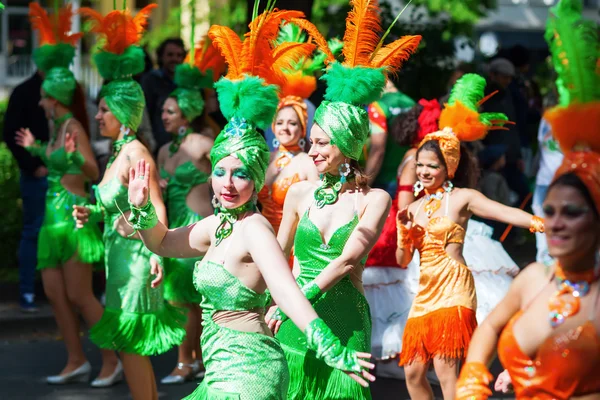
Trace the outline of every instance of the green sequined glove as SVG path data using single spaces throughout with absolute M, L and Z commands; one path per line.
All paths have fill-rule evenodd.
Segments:
M 129 221 L 134 229 L 134 232 L 129 236 L 133 236 L 137 231 L 150 229 L 157 225 L 158 219 L 155 208 L 149 198 L 147 202 L 143 207 L 139 208 L 135 207 L 130 203 L 131 214 L 129 218 Z
M 34 144 L 34 145 L 30 146 L 26 146 L 25 149 L 32 155 L 36 157 L 42 157 L 44 154 L 46 149 L 46 145 L 37 139 Z
M 80 168 L 84 165 L 85 161 L 85 159 L 83 155 L 78 151 L 75 151 L 71 153 L 67 153 L 66 156 L 68 162 L 72 163 L 79 168 Z
M 304 332 L 307 338 L 307 348 L 315 351 L 318 358 L 322 360 L 329 366 L 336 369 L 361 374 L 362 368 L 358 361 L 358 357 L 355 351 L 343 346 L 339 340 L 321 318 L 316 318 L 309 324 Z
M 310 303 L 313 304 L 319 299 L 322 293 L 318 285 L 313 281 L 311 281 L 302 287 L 301 290 Z M 284 321 L 290 318 L 281 311 L 282 310 L 278 307 L 271 317 L 271 319 L 279 320 Z

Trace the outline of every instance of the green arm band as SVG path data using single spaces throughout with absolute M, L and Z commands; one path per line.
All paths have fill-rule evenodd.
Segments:
M 26 146 L 25 149 L 32 155 L 36 157 L 41 157 L 44 155 L 45 151 L 45 144 L 38 140 L 36 140 L 33 146 Z
M 79 168 L 80 168 L 84 165 L 85 161 L 85 157 L 78 151 L 75 151 L 71 153 L 67 153 L 66 157 L 68 162 L 73 164 Z
M 104 216 L 104 212 L 103 207 L 97 204 L 93 204 L 95 205 L 87 205 L 90 211 L 90 216 L 89 214 L 88 222 L 93 223 L 97 223 L 103 221 Z
M 329 366 L 339 370 L 353 372 L 359 374 L 362 372 L 362 368 L 358 361 L 358 357 L 355 351 L 343 346 L 340 341 L 322 319 L 317 318 L 310 322 L 304 332 L 307 338 L 307 345 L 308 349 L 315 351 L 317 358 L 321 359 Z
M 132 225 L 134 232 L 129 236 L 133 236 L 137 231 L 150 229 L 157 225 L 158 219 L 155 209 L 150 199 L 148 199 L 147 204 L 140 208 L 135 207 L 130 203 L 131 216 L 129 217 L 129 221 Z
M 302 292 L 312 305 L 321 297 L 322 292 L 318 285 L 313 281 L 311 281 L 301 288 Z M 288 319 L 288 317 L 278 307 L 271 317 L 272 319 L 284 321 Z

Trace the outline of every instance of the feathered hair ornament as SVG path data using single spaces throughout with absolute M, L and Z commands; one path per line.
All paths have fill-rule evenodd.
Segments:
M 600 50 L 598 36 L 598 24 L 593 21 L 582 19 L 582 0 L 562 0 L 550 10 L 545 37 L 550 47 L 553 63 L 558 76 L 556 83 L 560 99 L 559 105 L 547 111 L 543 117 L 551 124 L 553 135 L 559 143 L 565 156 L 562 164 L 556 172 L 555 179 L 564 174 L 572 173 L 579 177 L 588 189 L 594 200 L 597 211 L 600 207 Z
M 41 72 L 46 72 L 55 67 L 69 68 L 75 55 L 75 47 L 78 41 L 83 35 L 82 33 L 71 33 L 72 18 L 74 14 L 72 10 L 72 5 L 68 4 L 61 8 L 58 8 L 58 2 L 55 2 L 56 5 L 53 16 L 49 16 L 45 9 L 38 3 L 33 2 L 29 4 L 29 18 L 31 23 L 32 29 L 39 31 L 40 43 L 40 47 L 36 48 L 33 53 L 33 57 L 37 67 Z
M 477 108 L 497 92 L 484 96 L 486 82 L 484 78 L 476 74 L 464 74 L 457 80 L 451 91 L 449 99 L 440 115 L 439 122 L 440 131 L 434 132 L 425 136 L 419 147 L 429 141 L 434 140 L 438 141 L 441 150 L 446 164 L 449 178 L 453 178 L 460 160 L 460 142 L 480 140 L 491 130 L 506 130 L 504 124 L 511 123 L 504 113 L 479 113 Z

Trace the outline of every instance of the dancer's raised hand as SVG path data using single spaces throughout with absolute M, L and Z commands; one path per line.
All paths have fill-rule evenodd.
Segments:
M 35 143 L 35 138 L 29 129 L 30 128 L 22 128 L 14 133 L 16 136 L 15 141 L 19 146 L 24 147 L 29 147 L 34 145 Z
M 397 214 L 397 221 L 406 226 L 407 225 L 413 222 L 413 215 L 408 211 L 408 207 L 403 208 L 405 209 L 400 210 Z
M 65 152 L 68 153 L 72 153 L 76 151 L 77 149 L 77 132 L 72 132 L 74 133 L 66 133 L 65 138 L 64 144 Z
M 130 168 L 129 175 L 129 187 L 128 191 L 129 201 L 134 207 L 141 208 L 146 205 L 149 195 L 149 187 L 150 165 L 144 159 L 140 159 L 134 167 Z

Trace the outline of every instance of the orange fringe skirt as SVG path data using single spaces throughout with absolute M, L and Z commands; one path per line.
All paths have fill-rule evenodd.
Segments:
M 418 317 L 413 317 L 408 319 L 404 330 L 402 342 L 402 350 L 399 365 L 401 366 L 415 362 L 426 364 L 434 358 L 455 359 L 463 360 L 466 356 L 470 340 L 477 325 L 476 314 L 474 310 L 460 306 L 437 310 Z

